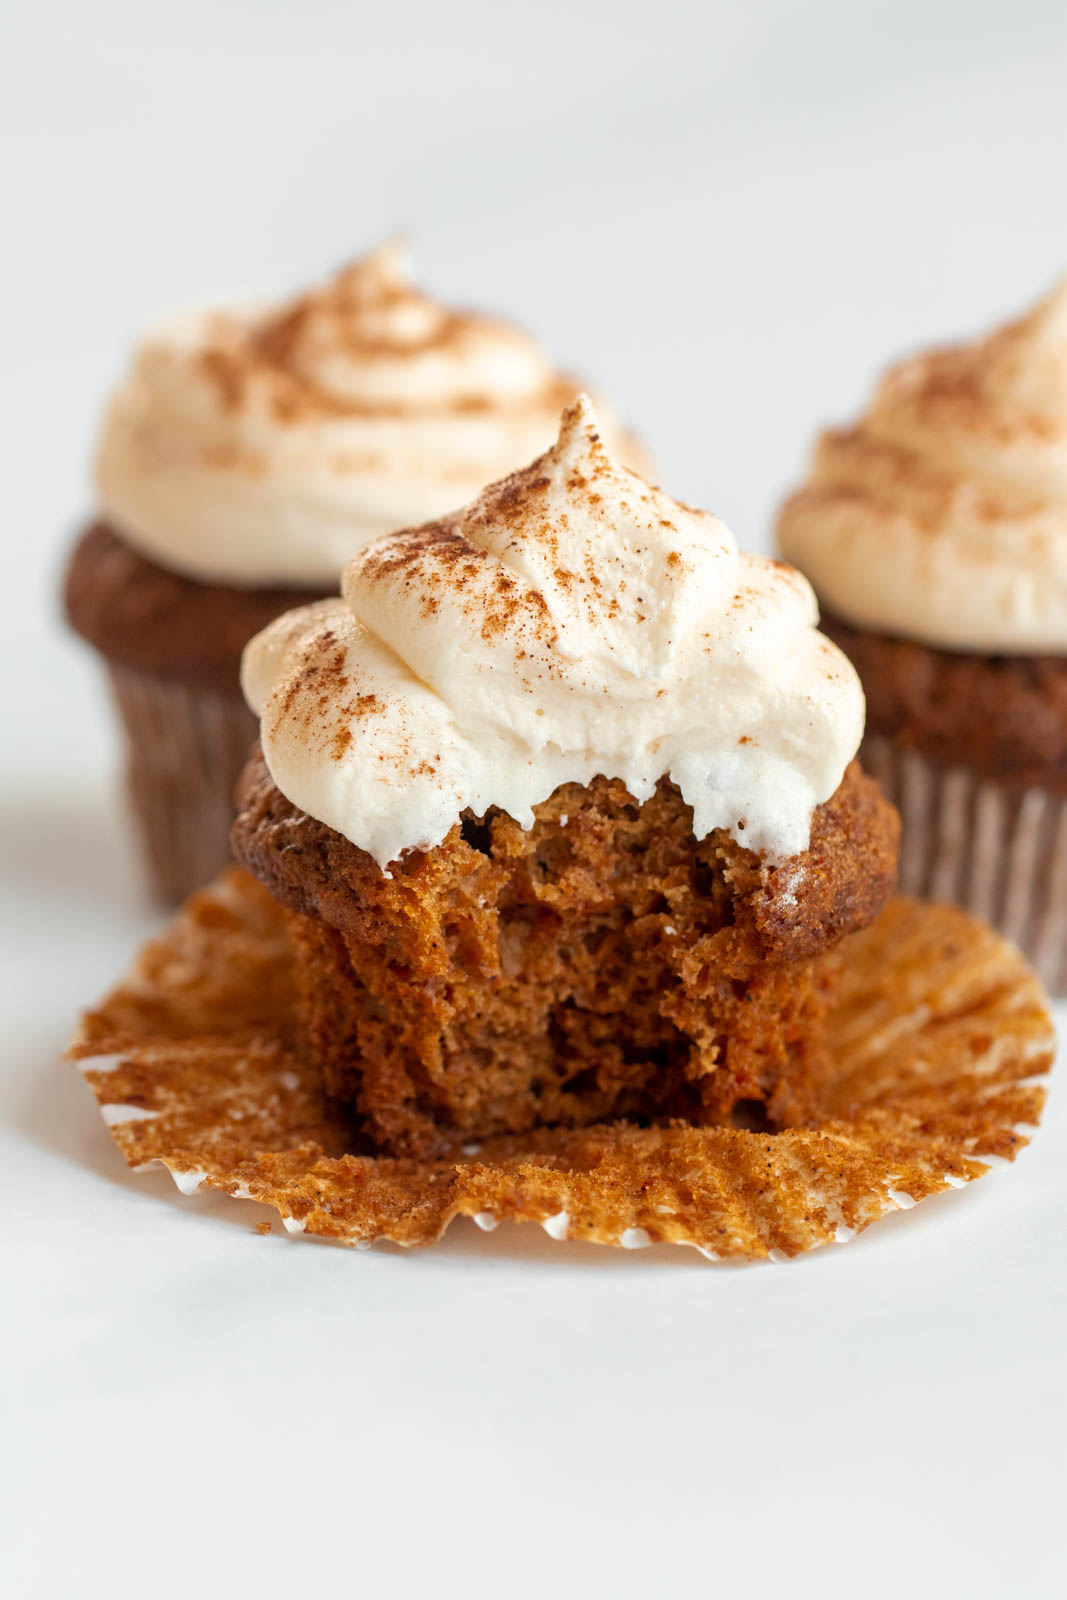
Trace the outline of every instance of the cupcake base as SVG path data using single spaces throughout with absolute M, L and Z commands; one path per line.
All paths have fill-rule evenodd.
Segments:
M 257 733 L 256 721 L 239 695 L 190 685 L 113 664 L 108 674 L 127 737 L 127 782 L 153 894 L 162 902 L 174 904 L 210 880 L 230 860 L 229 833 L 234 814 L 234 787 Z
M 1067 995 L 1067 798 L 1043 787 L 1019 787 L 961 765 L 940 762 L 882 735 L 868 735 L 862 747 L 863 763 L 901 813 L 903 831 L 898 883 L 902 892 L 958 906 L 992 923 L 1023 952 L 1052 994 Z
M 1040 1116 L 1054 1035 L 1040 987 L 1016 952 L 984 926 L 957 910 L 895 899 L 872 927 L 850 938 L 829 1020 L 830 1051 L 811 1117 L 802 1125 L 766 1135 L 737 1127 L 641 1127 L 625 1121 L 499 1137 L 425 1161 L 377 1155 L 297 1052 L 297 990 L 285 913 L 256 880 L 232 868 L 210 888 L 193 897 L 160 940 L 145 946 L 130 976 L 85 1020 L 74 1050 L 114 1139 L 131 1167 L 163 1162 L 184 1194 L 206 1187 L 276 1207 L 287 1228 L 366 1248 L 379 1239 L 411 1246 L 433 1242 L 459 1214 L 488 1229 L 501 1220 L 538 1221 L 551 1236 L 636 1247 L 658 1241 L 690 1244 L 712 1259 L 782 1259 L 825 1243 L 846 1241 L 881 1216 L 984 1174 L 995 1158 L 1013 1159 Z

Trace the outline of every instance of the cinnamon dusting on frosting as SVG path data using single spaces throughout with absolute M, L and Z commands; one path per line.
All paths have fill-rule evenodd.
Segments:
M 444 307 L 413 286 L 404 249 L 392 244 L 344 268 L 334 278 L 286 305 L 257 313 L 213 312 L 174 320 L 147 337 L 111 406 L 101 441 L 97 473 L 102 506 L 112 524 L 150 557 L 195 577 L 249 585 L 270 583 L 331 584 L 354 551 L 391 529 L 434 519 L 546 446 L 561 408 L 574 397 L 578 383 L 556 371 L 530 336 L 499 318 Z M 609 420 L 615 445 L 636 458 L 637 447 Z
M 239 410 L 261 390 L 276 420 L 292 423 L 318 415 L 401 416 L 412 410 L 486 411 L 501 402 L 478 361 L 478 347 L 485 339 L 510 344 L 537 373 L 547 403 L 562 405 L 573 395 L 573 385 L 555 374 L 524 333 L 501 319 L 444 308 L 412 285 L 407 251 L 396 242 L 344 267 L 334 278 L 259 320 L 214 319 L 214 343 L 197 353 L 196 360 L 227 411 Z M 432 356 L 448 357 L 456 364 L 447 387 L 436 393 L 390 395 L 383 376 Z
M 809 574 L 827 605 L 852 623 L 949 648 L 1020 653 L 1067 651 L 1067 284 L 1066 279 L 1032 311 L 974 342 L 921 354 L 894 367 L 879 384 L 867 414 L 852 428 L 827 430 L 818 442 L 808 483 L 784 505 L 778 525 L 783 552 Z
M 739 554 L 728 531 L 713 515 L 683 506 L 609 458 L 589 402 L 583 398 L 563 415 L 558 442 L 533 464 L 492 485 L 461 512 L 377 542 L 349 563 L 341 598 L 282 620 L 248 646 L 243 675 L 247 698 L 261 715 L 264 752 L 276 783 L 289 799 L 386 864 L 406 849 L 440 843 L 462 812 L 499 807 L 522 822 L 562 782 L 619 776 L 640 801 L 669 773 L 693 808 L 699 837 L 719 826 L 744 832 L 748 846 L 776 858 L 805 849 L 813 808 L 832 794 L 859 742 L 864 711 L 858 683 L 843 657 L 816 632 L 814 600 L 804 580 L 783 565 Z M 324 709 L 315 668 L 333 657 L 333 638 L 342 641 L 347 659 L 332 668 L 377 698 L 373 719 L 339 695 Z M 341 723 L 353 735 L 338 762 L 319 759 Z

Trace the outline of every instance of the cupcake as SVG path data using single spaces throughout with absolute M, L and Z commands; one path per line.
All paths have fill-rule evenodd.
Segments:
M 127 738 L 130 788 L 156 895 L 172 901 L 206 879 L 227 859 L 233 785 L 256 732 L 237 683 L 241 649 L 272 618 L 314 597 L 334 593 L 343 564 L 370 538 L 447 512 L 551 442 L 559 412 L 579 386 L 556 371 L 530 337 L 500 320 L 441 307 L 411 285 L 403 251 L 389 245 L 292 303 L 263 311 L 211 311 L 170 320 L 146 335 L 106 414 L 96 464 L 98 516 L 76 544 L 65 579 L 68 619 L 104 658 Z M 637 446 L 609 421 L 608 432 L 625 454 L 639 459 Z
M 377 1150 L 424 1159 L 497 1134 L 625 1120 L 638 1125 L 796 1126 L 824 1066 L 824 1020 L 840 940 L 873 921 L 895 882 L 897 815 L 853 760 L 863 732 L 863 693 L 851 665 L 821 633 L 809 584 L 784 564 L 743 554 L 717 518 L 677 502 L 610 457 L 587 399 L 565 411 L 557 443 L 529 467 L 494 483 L 461 511 L 367 545 L 345 568 L 341 595 L 280 617 L 246 647 L 242 679 L 263 740 L 240 782 L 234 853 L 287 909 L 300 979 L 302 1046 L 334 1101 L 350 1106 Z
M 858 425 L 821 435 L 807 483 L 785 503 L 777 523 L 780 548 L 812 581 L 822 606 L 823 626 L 856 664 L 869 708 L 863 758 L 902 812 L 901 888 L 960 905 L 993 922 L 1025 951 L 1051 990 L 1067 993 L 1067 302 L 1067 281 L 1027 315 L 976 341 L 919 355 L 890 370 Z

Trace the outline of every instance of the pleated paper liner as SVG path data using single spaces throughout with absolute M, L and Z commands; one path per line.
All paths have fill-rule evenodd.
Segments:
M 111 688 L 125 728 L 127 744 L 127 782 L 152 894 L 162 903 L 176 905 L 200 885 L 210 880 L 230 861 L 229 832 L 234 816 L 233 791 L 259 728 L 235 685 L 231 693 L 221 693 L 116 665 L 110 669 Z
M 863 764 L 902 813 L 901 891 L 956 905 L 990 922 L 1020 948 L 1052 994 L 1067 995 L 1067 798 L 1040 786 L 1024 789 L 965 767 L 939 762 L 919 752 L 903 748 L 884 736 L 868 735 L 862 748 Z
M 282 915 L 261 886 L 237 868 L 188 901 L 164 935 L 144 949 L 127 979 L 85 1020 L 74 1052 L 124 1158 L 135 1168 L 162 1161 L 185 1194 L 204 1187 L 275 1206 L 288 1229 L 365 1247 L 382 1238 L 407 1246 L 432 1243 L 459 1214 L 490 1228 L 502 1220 L 539 1222 L 551 1236 L 635 1247 L 660 1240 L 691 1245 L 713 1259 L 787 1257 L 829 1242 L 843 1242 L 885 1214 L 985 1174 L 992 1159 L 1012 1159 L 1040 1118 L 1054 1035 L 1041 988 L 1018 954 L 984 925 L 955 909 L 898 899 L 846 948 L 832 1026 L 832 1068 L 820 1090 L 818 1115 L 810 1124 L 769 1134 L 733 1128 L 598 1126 L 574 1130 L 549 1129 L 457 1148 L 451 1158 L 424 1162 L 376 1156 L 297 1054 L 291 961 Z

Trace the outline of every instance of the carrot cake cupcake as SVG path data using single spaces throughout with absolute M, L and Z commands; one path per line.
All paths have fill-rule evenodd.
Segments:
M 864 759 L 903 812 L 901 879 L 904 890 L 960 904 L 993 921 L 1025 950 L 1050 988 L 1067 993 L 1067 281 L 1027 315 L 974 342 L 921 354 L 890 370 L 858 424 L 821 435 L 807 483 L 785 503 L 777 525 L 781 550 L 812 580 L 823 608 L 823 626 L 853 660 L 863 681 L 868 709 Z
M 233 786 L 256 729 L 237 686 L 240 651 L 251 636 L 292 605 L 335 591 L 342 565 L 363 543 L 395 528 L 445 513 L 550 443 L 560 411 L 580 385 L 556 371 L 532 339 L 501 320 L 442 307 L 412 286 L 402 249 L 389 245 L 290 303 L 263 311 L 211 311 L 171 320 L 148 333 L 110 405 L 95 465 L 99 513 L 74 549 L 64 587 L 69 621 L 103 656 L 127 736 L 130 786 L 155 891 L 174 900 L 211 875 L 227 857 Z M 608 418 L 605 430 L 625 455 L 639 460 L 638 447 Z
M 822 1059 L 824 1013 L 839 940 L 873 921 L 895 883 L 897 815 L 854 760 L 863 729 L 863 693 L 849 661 L 820 633 L 810 585 L 784 564 L 740 553 L 728 529 L 711 514 L 680 504 L 611 458 L 584 397 L 564 414 L 558 442 L 530 466 L 494 484 L 459 512 L 368 545 L 345 568 L 341 595 L 280 617 L 246 647 L 242 678 L 263 739 L 241 782 L 234 852 L 288 909 L 300 967 L 304 1044 L 334 1098 L 351 1104 L 379 1149 L 422 1158 L 492 1134 L 625 1119 L 662 1124 L 797 1123 Z

